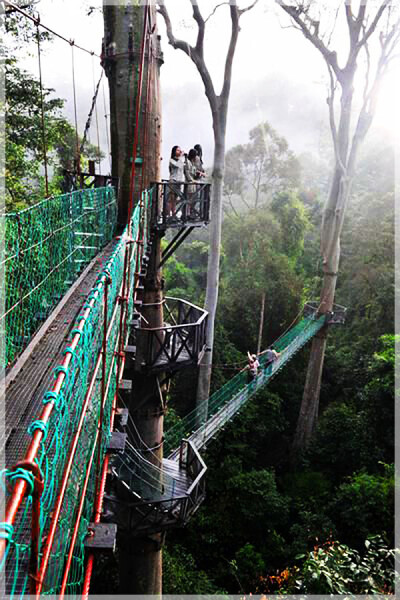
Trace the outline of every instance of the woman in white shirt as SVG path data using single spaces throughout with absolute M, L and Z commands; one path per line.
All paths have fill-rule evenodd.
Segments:
M 176 202 L 182 187 L 182 185 L 185 181 L 185 175 L 184 171 L 185 167 L 185 160 L 183 152 L 179 146 L 173 146 L 171 153 L 171 157 L 169 163 L 170 182 L 167 209 L 167 216 L 175 217 L 176 213 Z

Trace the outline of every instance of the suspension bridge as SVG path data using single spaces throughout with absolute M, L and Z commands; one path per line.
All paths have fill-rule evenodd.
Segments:
M 87 599 L 96 555 L 114 550 L 118 535 L 136 536 L 155 534 L 186 524 L 205 499 L 206 466 L 200 452 L 233 420 L 245 403 L 261 390 L 322 327 L 345 320 L 342 307 L 320 316 L 318 303 L 307 303 L 303 317 L 279 338 L 275 345 L 281 356 L 270 364 L 262 352 L 258 375 L 250 382 L 245 368 L 164 434 L 157 446 L 150 446 L 135 417 L 140 409 L 149 414 L 147 391 L 161 403 L 156 416 L 164 415 L 165 384 L 180 369 L 198 364 L 206 348 L 207 311 L 183 299 L 164 297 L 157 288 L 160 269 L 193 230 L 210 222 L 210 184 L 202 182 L 177 186 L 163 180 L 150 183 L 138 151 L 147 149 L 148 119 L 152 73 L 148 68 L 146 89 L 142 94 L 145 57 L 151 63 L 153 27 L 146 9 L 140 51 L 126 226 L 121 230 L 118 212 L 118 179 L 78 172 L 66 174 L 65 194 L 46 199 L 22 211 L 4 215 L 6 248 L 2 263 L 6 281 L 3 313 L 0 318 L 6 341 L 0 359 L 7 372 L 2 400 L 7 415 L 1 433 L 2 462 L 1 482 L 6 502 L 4 521 L 0 523 L 0 572 L 5 592 L 12 598 L 34 595 L 80 596 Z M 104 48 L 103 63 L 116 59 L 109 49 Z M 169 197 L 174 194 L 175 215 L 169 215 Z M 161 238 L 167 234 L 168 242 L 161 251 Z

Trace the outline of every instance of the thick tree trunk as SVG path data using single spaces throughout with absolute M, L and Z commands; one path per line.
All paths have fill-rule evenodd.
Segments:
M 138 76 L 145 7 L 126 5 L 108 5 L 105 1 L 104 8 L 105 35 L 103 51 L 104 63 L 110 86 L 112 162 L 112 173 L 120 179 L 118 202 L 119 206 L 119 221 L 122 226 L 126 224 L 130 199 L 130 186 L 136 107 L 138 100 Z M 151 37 L 153 60 L 146 49 L 143 78 L 141 110 L 138 137 L 138 154 L 143 160 L 142 167 L 137 168 L 133 184 L 134 194 L 134 203 L 138 202 L 140 187 L 146 188 L 150 182 L 160 180 L 161 112 L 159 70 L 162 60 L 157 33 L 155 30 Z M 120 528 L 118 535 L 120 578 L 120 592 L 126 594 L 161 594 L 162 578 L 162 551 L 163 533 L 134 538 L 127 523 L 127 529 Z M 145 452 L 146 459 L 161 467 L 162 461 L 163 419 L 164 403 L 157 376 L 153 375 L 145 376 L 140 373 L 126 372 L 123 376 L 131 376 L 133 380 L 133 389 L 128 408 L 136 428 L 130 429 L 131 442 L 134 447 L 139 449 L 154 448 L 152 452 Z M 144 304 L 156 304 L 156 307 L 144 307 L 143 314 L 150 327 L 159 327 L 163 324 L 161 272 L 158 268 L 161 254 L 161 241 L 158 236 L 153 245 L 147 277 L 145 281 Z M 150 11 L 151 24 L 156 22 L 155 6 Z M 140 343 L 136 360 L 140 360 Z M 150 86 L 148 94 L 147 80 Z
M 349 193 L 348 180 L 341 173 L 338 166 L 334 174 L 329 198 L 324 213 L 321 234 L 321 251 L 323 258 L 323 280 L 320 298 L 319 314 L 324 314 L 332 310 L 334 302 L 340 255 L 340 233 L 342 228 L 345 210 Z M 314 430 L 318 417 L 322 373 L 323 369 L 328 328 L 324 327 L 313 339 L 306 378 L 305 386 L 292 449 L 292 456 L 293 460 L 297 457 L 299 451 L 307 446 Z
M 199 368 L 198 382 L 196 403 L 197 411 L 197 424 L 204 422 L 207 417 L 212 368 L 214 333 L 214 325 L 218 299 L 219 275 L 222 216 L 222 197 L 225 155 L 225 129 L 219 130 L 214 125 L 215 138 L 214 165 L 212 177 L 211 212 L 210 216 L 209 235 L 210 243 L 208 259 L 207 284 L 205 303 L 204 307 L 209 313 L 206 339 L 207 349 L 204 355 Z
M 104 0 L 103 5 L 104 22 L 103 63 L 109 82 L 110 96 L 110 125 L 112 168 L 112 175 L 119 178 L 118 207 L 118 218 L 121 228 L 127 223 L 129 199 L 131 164 L 134 129 L 137 86 L 136 76 L 143 28 L 143 10 L 133 6 L 111 5 Z

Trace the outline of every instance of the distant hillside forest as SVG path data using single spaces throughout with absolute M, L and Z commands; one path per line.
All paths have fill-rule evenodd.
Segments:
M 335 594 L 393 593 L 394 577 L 394 228 L 393 149 L 372 136 L 361 158 L 346 219 L 336 301 L 348 308 L 346 325 L 331 327 L 323 376 L 318 427 L 306 452 L 290 461 L 290 452 L 303 390 L 309 350 L 305 349 L 228 425 L 207 450 L 207 499 L 186 529 L 168 533 L 164 556 L 163 593 L 288 593 Z M 285 141 L 266 122 L 251 130 L 248 143 L 231 149 L 226 155 L 225 200 L 222 251 L 223 255 L 214 357 L 213 391 L 219 387 L 246 364 L 246 351 L 256 351 L 262 293 L 266 294 L 262 349 L 274 341 L 292 323 L 306 299 L 317 299 L 320 287 L 319 230 L 328 183 L 328 165 L 308 155 L 294 156 Z M 183 245 L 164 271 L 168 295 L 184 297 L 201 305 L 204 294 L 207 265 L 207 232 L 203 229 L 194 241 Z M 184 371 L 172 382 L 165 430 L 194 407 L 196 372 Z

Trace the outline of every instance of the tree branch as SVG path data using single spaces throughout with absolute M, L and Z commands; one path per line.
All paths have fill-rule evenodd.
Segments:
M 366 42 L 374 31 L 385 9 L 387 8 L 389 0 L 384 0 L 382 4 L 379 8 L 370 26 L 366 31 L 364 35 L 358 43 L 359 49 Z M 363 6 L 362 2 L 360 6 L 360 11 Z M 364 14 L 365 12 L 365 4 L 364 6 Z
M 196 44 L 196 49 L 199 55 L 203 56 L 204 52 L 204 46 L 205 26 L 205 22 L 200 11 L 197 0 L 190 0 L 192 5 L 193 11 L 193 17 L 196 22 L 198 26 L 198 34 Z
M 320 37 L 316 33 L 312 33 L 306 23 L 301 17 L 302 10 L 300 10 L 296 7 L 292 5 L 287 5 L 281 0 L 275 0 L 277 4 L 281 6 L 284 11 L 291 17 L 294 22 L 298 24 L 303 34 L 320 52 L 329 66 L 330 66 L 339 80 L 342 72 L 338 65 L 336 52 L 330 51 L 325 45 Z
M 217 5 L 214 9 L 208 16 L 205 20 L 205 23 L 216 13 L 217 9 L 224 5 L 228 5 L 231 3 L 227 1 L 225 2 L 223 2 Z
M 177 39 L 173 33 L 171 21 L 167 10 L 163 2 L 158 2 L 158 12 L 163 16 L 166 27 L 167 35 L 169 44 L 173 46 L 175 49 L 179 49 L 184 51 L 190 58 L 194 49 L 189 43 L 183 40 Z
M 169 14 L 163 0 L 158 2 L 158 11 L 163 17 L 166 26 L 168 41 L 175 49 L 179 49 L 185 52 L 195 64 L 203 81 L 206 95 L 210 103 L 210 107 L 213 113 L 216 113 L 218 100 L 216 95 L 211 77 L 205 63 L 203 53 L 203 44 L 200 49 L 193 47 L 186 41 L 175 38 Z M 194 10 L 194 19 L 196 13 L 197 17 L 202 19 L 201 14 Z M 194 3 L 193 8 L 195 9 Z
M 232 28 L 231 37 L 227 54 L 225 63 L 224 76 L 224 82 L 220 96 L 225 104 L 229 96 L 231 80 L 233 60 L 237 42 L 239 31 L 239 15 L 238 8 L 236 4 L 236 0 L 231 0 L 230 9 Z
M 342 162 L 339 150 L 338 141 L 338 137 L 335 119 L 334 110 L 335 83 L 331 67 L 327 65 L 328 70 L 330 79 L 330 93 L 327 99 L 329 110 L 329 119 L 334 149 L 335 158 L 340 168 L 343 175 L 345 174 L 345 167 Z
M 239 17 L 246 12 L 252 9 L 258 2 L 258 0 L 254 0 L 254 2 L 250 5 L 242 9 L 238 9 L 239 15 Z

